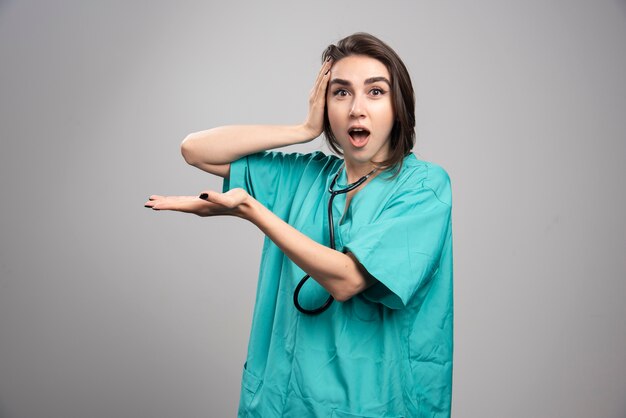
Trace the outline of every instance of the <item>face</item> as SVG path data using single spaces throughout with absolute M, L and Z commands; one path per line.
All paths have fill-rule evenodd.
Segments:
M 333 64 L 327 94 L 327 107 L 328 117 L 332 131 L 343 151 L 346 164 L 369 165 L 371 161 L 378 162 L 385 160 L 389 153 L 389 140 L 394 121 L 394 115 L 391 97 L 390 75 L 385 65 L 376 59 L 360 55 L 353 55 L 341 59 Z

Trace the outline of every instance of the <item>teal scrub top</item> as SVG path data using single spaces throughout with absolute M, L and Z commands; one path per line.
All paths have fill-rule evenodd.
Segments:
M 335 301 L 326 312 L 315 316 L 304 315 L 294 307 L 293 291 L 305 273 L 266 237 L 263 248 L 247 360 L 244 365 L 238 417 L 280 417 L 386 417 L 437 418 L 450 416 L 452 380 L 453 336 L 453 291 L 451 209 L 451 191 L 449 177 L 441 167 L 417 159 L 412 153 L 404 159 L 400 173 L 395 177 L 383 171 L 356 193 L 344 214 L 346 194 L 338 195 L 332 202 L 337 250 L 351 252 L 378 283 L 343 303 Z M 342 165 L 343 159 L 318 152 L 310 154 L 263 152 L 245 157 L 231 164 L 230 177 L 224 181 L 224 190 L 242 188 L 286 222 L 321 244 L 329 245 L 327 212 L 329 184 Z M 310 310 L 323 304 L 329 295 L 315 280 L 309 279 L 301 291 L 299 301 Z M 346 173 L 342 170 L 336 188 L 347 185 Z

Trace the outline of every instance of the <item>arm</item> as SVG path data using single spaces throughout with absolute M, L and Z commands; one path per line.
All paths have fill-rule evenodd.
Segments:
M 200 169 L 225 178 L 229 176 L 230 168 L 230 163 L 244 156 L 262 151 L 312 140 L 317 136 L 308 130 L 305 125 L 283 126 L 275 126 L 260 125 L 256 126 L 224 126 L 190 134 L 185 138 L 181 145 L 181 152 L 186 162 Z
M 358 262 L 354 256 L 337 251 L 320 244 L 300 232 L 281 219 L 252 197 L 244 189 L 233 189 L 226 193 L 220 193 L 212 191 L 204 192 L 199 199 L 197 196 L 172 196 L 168 197 L 152 195 L 145 206 L 157 210 L 172 210 L 191 213 L 201 216 L 233 215 L 250 221 L 262 231 L 296 264 L 319 283 L 338 301 L 345 301 L 374 284 L 376 280 Z
M 358 262 L 352 254 L 345 254 L 320 244 L 303 234 L 281 219 L 248 194 L 241 206 L 241 217 L 248 220 L 254 224 L 267 236 L 296 264 L 320 284 L 338 301 L 342 302 L 346 301 L 375 283 L 376 281 Z
M 330 75 L 329 71 L 332 61 L 327 61 L 322 65 L 309 99 L 309 113 L 305 122 L 299 125 L 285 126 L 223 126 L 190 134 L 183 141 L 181 145 L 181 152 L 187 163 L 210 173 L 225 177 L 229 177 L 230 163 L 244 156 L 262 151 L 310 141 L 320 135 L 323 129 L 323 119 L 326 89 Z

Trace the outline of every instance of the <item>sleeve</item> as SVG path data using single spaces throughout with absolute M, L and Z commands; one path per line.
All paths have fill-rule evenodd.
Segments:
M 406 189 L 391 199 L 377 220 L 352 232 L 349 240 L 345 244 L 345 248 L 355 256 L 364 267 L 379 282 L 361 293 L 365 298 L 373 302 L 381 303 L 392 309 L 400 309 L 406 307 L 417 292 L 437 271 L 443 248 L 451 237 L 451 203 L 449 178 L 443 169 L 439 168 L 437 175 L 412 189 Z
M 313 165 L 326 157 L 322 152 L 316 152 L 311 154 L 271 152 L 266 151 L 246 156 L 230 164 L 230 176 L 223 181 L 223 192 L 236 188 L 242 188 L 268 209 L 272 210 L 279 194 L 284 197 L 297 186 L 305 172 L 309 169 L 314 169 Z

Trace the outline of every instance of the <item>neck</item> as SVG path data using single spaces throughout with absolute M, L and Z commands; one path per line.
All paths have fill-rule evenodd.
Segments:
M 375 167 L 375 165 L 369 162 L 365 163 L 356 163 L 345 160 L 344 160 L 347 180 L 348 184 L 355 182 L 364 176 L 369 175 Z M 371 176 L 373 176 L 377 173 L 375 173 Z

